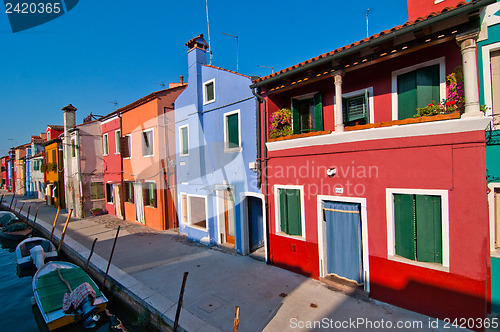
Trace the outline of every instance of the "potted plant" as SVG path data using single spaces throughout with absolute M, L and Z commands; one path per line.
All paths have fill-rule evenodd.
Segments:
M 103 210 L 100 208 L 94 208 L 89 211 L 91 212 L 93 216 L 98 216 L 103 214 Z
M 274 112 L 271 114 L 269 130 L 269 137 L 272 138 L 285 137 L 293 134 L 292 126 L 292 111 L 288 109 L 284 108 Z

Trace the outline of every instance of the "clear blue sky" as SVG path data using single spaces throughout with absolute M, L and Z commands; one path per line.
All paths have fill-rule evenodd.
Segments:
M 22 32 L 12 33 L 5 9 L 0 12 L 0 156 L 6 155 L 10 147 L 29 142 L 30 137 L 45 131 L 47 124 L 63 124 L 62 108 L 71 102 L 77 109 L 77 124 L 90 113 L 104 115 L 162 88 L 158 83 L 178 82 L 181 74 L 187 79 L 187 59 L 185 42 L 201 33 L 207 36 L 205 0 L 174 1 L 170 0 L 105 0 L 81 0 L 73 10 L 50 22 Z M 260 0 L 248 1 L 208 0 L 213 65 L 236 71 L 236 40 L 221 33 L 223 32 L 239 36 L 239 71 L 244 74 L 264 76 L 271 73 L 270 69 L 261 68 L 257 65 L 273 66 L 276 71 L 366 37 L 366 9 L 370 7 L 369 34 L 373 34 L 408 21 L 406 0 L 365 0 L 353 1 L 331 0 L 304 1 L 292 0 Z M 117 107 L 108 101 L 118 102 Z

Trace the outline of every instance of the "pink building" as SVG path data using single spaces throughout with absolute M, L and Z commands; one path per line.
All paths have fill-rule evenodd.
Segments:
M 121 200 L 121 196 L 122 186 L 121 188 L 122 175 L 121 171 L 122 167 L 122 163 L 120 151 L 121 123 L 121 114 L 115 111 L 99 119 L 102 130 L 102 141 L 104 152 L 103 156 L 104 164 L 104 178 L 106 205 L 106 210 L 111 214 L 123 218 L 123 201 Z

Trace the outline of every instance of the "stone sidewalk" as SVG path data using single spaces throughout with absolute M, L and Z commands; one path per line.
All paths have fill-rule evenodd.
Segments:
M 439 327 L 429 326 L 429 322 L 437 323 L 435 319 L 373 300 L 364 301 L 330 290 L 317 281 L 264 263 L 245 256 L 230 253 L 191 242 L 174 230 L 156 231 L 136 223 L 125 221 L 109 215 L 80 219 L 71 217 L 65 237 L 63 248 L 64 252 L 82 262 L 87 261 L 94 238 L 98 238 L 90 264 L 100 275 L 104 275 L 118 225 L 120 230 L 108 278 L 117 293 L 123 292 L 136 303 L 136 308 L 144 307 L 170 325 L 174 320 L 183 273 L 189 271 L 179 325 L 186 331 L 232 331 L 235 307 L 240 306 L 240 320 L 239 331 L 319 331 L 327 327 L 332 330 L 366 331 L 396 329 L 400 323 L 407 331 L 423 330 L 427 331 L 450 330 L 443 328 L 443 322 L 439 322 Z M 32 220 L 38 206 L 37 230 L 50 234 L 57 209 L 46 205 L 44 201 L 17 197 L 17 210 L 25 203 L 21 214 L 26 217 L 27 207 L 31 206 L 30 219 Z M 58 243 L 67 214 L 61 211 L 57 223 L 54 242 Z M 10 193 L 4 198 L 3 206 L 7 208 L 12 197 Z

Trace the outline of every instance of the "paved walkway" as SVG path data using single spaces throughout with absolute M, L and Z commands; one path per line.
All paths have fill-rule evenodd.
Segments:
M 397 324 L 406 324 L 408 331 L 423 330 L 427 331 L 450 330 L 439 328 L 429 328 L 429 321 L 436 321 L 432 318 L 376 301 L 362 301 L 328 289 L 319 282 L 247 257 L 229 253 L 190 242 L 174 230 L 156 231 L 136 223 L 124 221 L 112 216 L 107 215 L 82 219 L 71 218 L 64 241 L 64 250 L 72 252 L 84 261 L 88 258 L 94 238 L 98 238 L 91 261 L 92 267 L 105 272 L 118 224 L 121 227 L 108 279 L 115 283 L 137 301 L 169 323 L 174 320 L 183 273 L 189 272 L 180 319 L 180 326 L 187 331 L 232 331 L 235 307 L 240 306 L 240 320 L 239 331 L 319 331 L 326 327 L 336 330 L 369 331 L 380 330 L 396 329 Z M 57 210 L 46 205 L 44 201 L 24 198 L 20 198 L 17 204 L 17 211 L 25 203 L 22 215 L 26 216 L 27 206 L 31 206 L 31 221 L 37 206 L 39 209 L 36 224 L 50 232 Z M 55 233 L 58 242 L 67 214 L 61 211 Z M 4 198 L 3 206 L 9 205 L 13 195 L 9 194 Z

